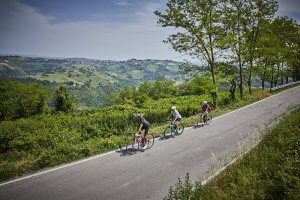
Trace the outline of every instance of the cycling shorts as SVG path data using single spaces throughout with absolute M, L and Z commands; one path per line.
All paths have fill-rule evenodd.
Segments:
M 142 126 L 141 130 L 145 130 L 145 133 L 143 134 L 147 135 L 149 131 L 150 127 L 151 126 Z

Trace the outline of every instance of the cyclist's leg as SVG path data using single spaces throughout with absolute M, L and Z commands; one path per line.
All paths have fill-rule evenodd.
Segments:
M 178 132 L 178 126 L 180 123 L 182 118 L 176 120 L 177 125 L 176 128 L 176 132 Z
M 206 113 L 202 111 L 201 116 L 201 120 L 202 126 L 204 126 L 205 114 Z
M 175 124 L 175 128 L 177 129 L 178 128 L 179 120 L 180 119 L 176 119 Z
M 145 144 L 148 142 L 147 139 L 148 141 L 147 136 L 149 132 L 150 127 L 148 126 L 149 127 L 145 127 L 144 136 Z
M 144 134 L 144 139 L 143 137 L 144 145 L 143 149 L 146 149 L 147 147 L 147 145 L 148 141 L 147 136 L 149 132 L 149 128 L 151 127 L 148 126 L 143 129 L 145 129 Z

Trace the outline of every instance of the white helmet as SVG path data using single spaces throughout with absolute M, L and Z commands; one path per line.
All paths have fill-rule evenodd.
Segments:
M 207 101 L 203 101 L 203 105 L 207 105 Z
M 142 113 L 138 112 L 136 115 L 136 117 L 141 117 L 142 115 Z
M 176 107 L 174 106 L 171 107 L 172 110 L 176 110 Z

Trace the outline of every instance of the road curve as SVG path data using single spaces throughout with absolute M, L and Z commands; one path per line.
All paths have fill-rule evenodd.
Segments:
M 123 156 L 118 152 L 111 152 L 104 155 L 82 161 L 69 165 L 56 168 L 15 181 L 0 184 L 0 200 L 16 200 L 20 199 L 37 200 L 49 200 L 62 199 L 79 200 L 86 199 L 93 200 L 120 199 L 122 200 L 161 199 L 168 193 L 168 188 L 176 182 L 178 177 L 184 177 L 188 171 L 195 181 L 206 169 L 213 153 L 217 157 L 224 155 L 232 150 L 237 143 L 243 138 L 251 137 L 268 124 L 286 112 L 300 105 L 300 87 L 297 87 L 250 105 L 226 115 L 214 119 L 211 125 L 196 129 L 190 128 L 186 130 L 183 134 L 177 137 L 164 140 L 156 140 L 154 146 L 150 150 L 130 156 Z

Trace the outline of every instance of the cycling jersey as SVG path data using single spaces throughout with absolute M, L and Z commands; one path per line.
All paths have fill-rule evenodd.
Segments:
M 142 129 L 146 127 L 149 127 L 150 125 L 150 123 L 143 118 L 145 117 L 139 117 L 139 126 L 143 128 Z
M 171 112 L 172 117 L 175 119 L 177 116 L 177 119 L 181 119 L 182 117 L 178 111 L 176 110 L 175 110 Z
M 206 110 L 209 111 L 211 110 L 211 106 L 210 108 L 209 104 L 204 105 L 202 107 L 202 111 L 205 112 Z

